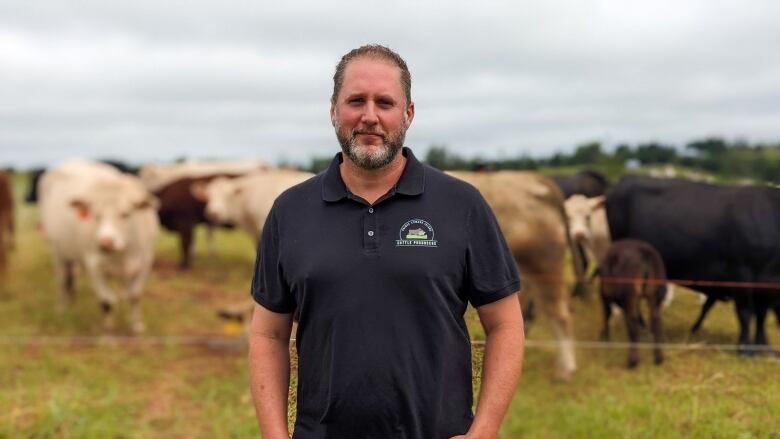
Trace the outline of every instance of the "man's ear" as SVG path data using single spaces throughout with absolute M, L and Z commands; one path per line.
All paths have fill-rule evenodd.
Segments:
M 415 114 L 415 108 L 413 100 L 409 105 L 406 110 L 406 117 L 405 123 L 407 130 L 411 124 Z
M 335 128 L 336 124 L 336 114 L 335 103 L 333 102 L 331 102 L 330 113 L 330 117 L 332 126 Z

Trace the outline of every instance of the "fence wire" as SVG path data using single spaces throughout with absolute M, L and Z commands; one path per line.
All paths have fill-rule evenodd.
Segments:
M 33 346 L 92 347 L 101 346 L 176 347 L 181 346 L 242 349 L 248 345 L 246 337 L 226 336 L 136 336 L 104 335 L 102 336 L 0 336 L 0 345 Z M 696 351 L 730 351 L 775 353 L 773 346 L 762 345 L 711 344 L 707 343 L 661 343 L 657 345 L 652 342 L 638 342 L 633 345 L 638 349 L 649 350 L 659 346 L 665 350 Z M 627 341 L 598 341 L 576 340 L 570 343 L 577 349 L 595 350 L 604 349 L 617 349 L 621 350 L 629 348 L 633 344 Z M 555 339 L 527 339 L 524 345 L 529 348 L 555 349 L 561 344 Z M 470 340 L 473 346 L 485 347 L 485 340 Z M 295 344 L 295 338 L 291 338 L 290 342 Z

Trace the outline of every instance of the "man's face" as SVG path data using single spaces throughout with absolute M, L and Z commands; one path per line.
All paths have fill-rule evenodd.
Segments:
M 342 87 L 331 108 L 331 119 L 344 154 L 359 167 L 365 169 L 379 169 L 390 163 L 403 145 L 406 131 L 414 118 L 414 103 L 406 104 L 406 99 L 400 83 L 400 69 L 388 61 L 365 57 L 353 60 L 346 66 Z

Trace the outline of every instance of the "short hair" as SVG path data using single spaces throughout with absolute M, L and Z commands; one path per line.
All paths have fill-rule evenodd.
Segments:
M 348 64 L 353 60 L 364 57 L 384 60 L 396 65 L 400 70 L 400 83 L 406 98 L 406 106 L 408 107 L 411 102 L 411 75 L 406 63 L 400 55 L 386 46 L 375 44 L 368 44 L 352 50 L 343 56 L 337 65 L 333 78 L 334 85 L 331 102 L 335 103 L 338 95 L 343 85 L 345 71 Z

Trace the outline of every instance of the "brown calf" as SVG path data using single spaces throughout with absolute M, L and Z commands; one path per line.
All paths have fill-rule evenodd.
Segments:
M 636 345 L 639 327 L 643 322 L 640 310 L 640 300 L 645 299 L 649 308 L 651 327 L 655 343 L 654 354 L 655 364 L 662 364 L 663 354 L 660 346 L 662 333 L 661 306 L 666 294 L 666 277 L 664 263 L 658 252 L 648 243 L 632 239 L 625 239 L 614 242 L 608 249 L 599 269 L 601 276 L 601 294 L 604 316 L 603 339 L 609 339 L 609 329 L 608 325 L 613 303 L 623 309 L 630 342 L 628 361 L 628 368 L 635 368 L 639 360 Z

